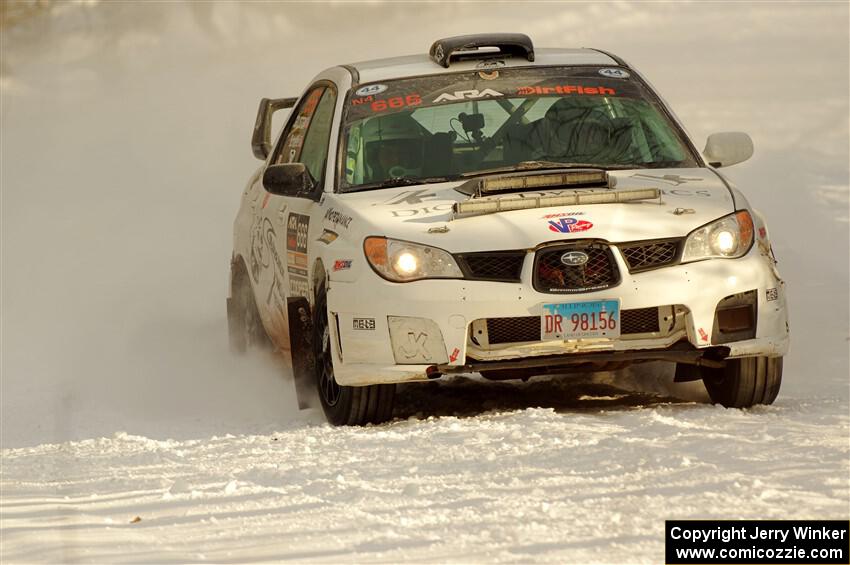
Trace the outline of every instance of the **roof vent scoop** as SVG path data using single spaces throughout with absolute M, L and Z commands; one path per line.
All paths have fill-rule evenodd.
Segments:
M 495 57 L 518 56 L 525 58 L 530 62 L 534 61 L 534 50 L 532 40 L 526 34 L 507 33 L 497 33 L 493 34 L 479 34 L 458 36 L 436 40 L 432 45 L 429 52 L 430 58 L 443 67 L 448 68 L 453 57 L 458 60 L 469 59 L 479 59 Z

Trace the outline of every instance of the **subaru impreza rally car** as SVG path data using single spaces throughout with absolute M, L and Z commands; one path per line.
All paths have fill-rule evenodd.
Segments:
M 713 133 L 700 154 L 675 115 L 639 72 L 615 55 L 592 49 L 535 49 L 530 39 L 518 33 L 454 37 L 435 41 L 429 53 L 333 67 L 318 74 L 299 98 L 262 99 L 251 146 L 263 163 L 248 182 L 235 223 L 228 306 L 231 345 L 238 351 L 267 341 L 291 360 L 300 399 L 314 389 L 331 424 L 377 423 L 391 418 L 396 383 L 475 373 L 494 379 L 527 378 L 539 374 L 618 369 L 642 361 L 673 361 L 676 381 L 702 380 L 712 401 L 732 408 L 771 403 L 776 398 L 789 339 L 785 286 L 777 271 L 764 219 L 718 169 L 749 159 L 754 149 L 748 135 L 737 132 Z M 283 108 L 293 108 L 274 144 L 270 140 L 271 114 Z

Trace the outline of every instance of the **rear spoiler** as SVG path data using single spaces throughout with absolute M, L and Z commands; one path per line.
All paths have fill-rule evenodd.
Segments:
M 534 48 L 531 40 L 527 35 L 516 33 L 495 33 L 493 34 L 478 34 L 450 37 L 437 40 L 432 45 L 429 51 L 430 58 L 439 65 L 445 68 L 449 67 L 452 59 L 483 59 L 495 56 L 503 58 L 509 56 L 515 56 L 524 58 L 530 62 L 535 61 Z
M 252 135 L 252 150 L 255 157 L 262 160 L 266 159 L 271 149 L 271 142 L 270 138 L 271 122 L 272 115 L 279 110 L 293 107 L 299 99 L 295 97 L 274 99 L 263 98 L 260 102 Z

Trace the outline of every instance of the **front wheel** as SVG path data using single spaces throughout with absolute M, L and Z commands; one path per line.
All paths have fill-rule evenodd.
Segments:
M 772 404 L 777 397 L 781 384 L 783 361 L 783 357 L 760 357 L 747 357 L 728 360 L 725 369 L 704 370 L 703 382 L 713 403 L 720 404 L 729 408 L 742 408 L 760 404 Z
M 314 346 L 316 381 L 319 397 L 325 414 L 329 422 L 334 425 L 363 425 L 369 423 L 381 423 L 391 419 L 395 394 L 395 384 L 375 385 L 353 387 L 340 385 L 335 381 L 331 348 L 332 342 L 328 325 L 327 301 L 324 284 L 317 291 L 314 307 Z

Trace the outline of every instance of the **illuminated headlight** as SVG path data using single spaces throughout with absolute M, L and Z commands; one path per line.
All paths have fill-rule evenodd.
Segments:
M 754 231 L 752 218 L 748 211 L 743 210 L 722 218 L 695 230 L 687 237 L 681 262 L 688 262 L 711 258 L 739 258 L 748 252 L 753 242 Z
M 375 271 L 385 279 L 395 282 L 407 282 L 431 278 L 462 278 L 463 274 L 451 254 L 441 249 L 414 243 L 379 237 L 368 237 L 364 242 L 364 252 L 369 263 Z

